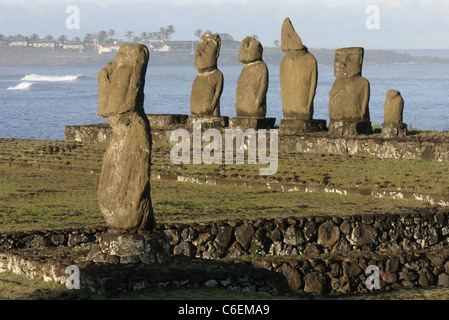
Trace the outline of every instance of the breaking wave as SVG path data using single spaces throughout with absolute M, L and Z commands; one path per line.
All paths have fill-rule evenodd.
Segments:
M 67 82 L 74 81 L 78 79 L 83 75 L 79 74 L 75 75 L 57 76 L 49 76 L 34 74 L 30 74 L 28 75 L 27 75 L 20 80 L 25 81 L 36 81 L 57 82 Z
M 34 84 L 31 82 L 23 82 L 17 85 L 18 86 L 8 87 L 7 90 L 27 90 Z

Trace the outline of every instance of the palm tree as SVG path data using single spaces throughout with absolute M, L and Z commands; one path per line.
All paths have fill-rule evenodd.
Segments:
M 110 29 L 107 33 L 109 38 L 112 40 L 113 36 L 114 38 L 115 33 L 116 33 L 114 29 Z
M 60 42 L 65 43 L 63 42 L 67 41 L 67 37 L 64 35 L 62 35 L 58 37 L 57 41 Z
M 157 37 L 161 40 L 165 40 L 167 37 L 167 32 L 165 27 L 160 27 L 159 30 L 159 37 Z
M 202 29 L 197 29 L 196 31 L 195 29 L 194 35 L 199 38 L 201 37 L 202 33 Z
M 107 39 L 108 35 L 108 34 L 105 30 L 101 30 L 98 34 L 97 37 L 99 42 L 103 42 Z
M 133 31 L 126 31 L 125 35 L 126 39 L 127 37 L 129 42 L 130 42 L 134 35 Z
M 256 34 L 253 34 L 252 37 L 253 38 L 256 40 L 260 39 L 259 38 Z
M 147 41 L 149 38 L 148 33 L 146 32 L 142 32 L 140 36 L 140 37 L 142 40 L 143 41 Z
M 172 35 L 173 34 L 175 33 L 175 29 L 173 25 L 168 25 L 165 29 L 167 35 L 167 39 L 170 40 Z
M 38 34 L 33 34 L 30 36 L 30 40 L 34 42 L 38 40 L 40 39 L 38 38 L 40 38 Z
M 93 34 L 87 33 L 86 34 L 84 38 L 83 37 L 83 42 L 88 43 L 92 43 L 93 41 Z
M 50 35 L 47 35 L 47 37 L 46 35 L 44 39 L 47 40 L 54 40 L 54 36 Z
M 280 41 L 278 40 L 274 40 L 274 45 L 277 49 L 279 46 Z

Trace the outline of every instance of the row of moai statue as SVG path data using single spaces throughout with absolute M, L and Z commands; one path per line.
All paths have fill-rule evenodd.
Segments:
M 284 117 L 280 122 L 280 134 L 299 134 L 329 130 L 330 134 L 338 136 L 346 136 L 372 133 L 369 108 L 370 90 L 369 81 L 362 76 L 362 67 L 365 49 L 358 47 L 336 49 L 335 53 L 334 72 L 336 79 L 329 93 L 329 128 L 326 127 L 326 120 L 313 119 L 315 97 L 318 79 L 318 69 L 316 59 L 308 50 L 295 30 L 289 18 L 285 18 L 281 33 L 281 49 L 285 54 L 279 69 L 282 106 Z M 230 126 L 264 128 L 273 127 L 276 119 L 265 118 L 267 109 L 266 96 L 268 89 L 268 69 L 262 58 L 263 48 L 259 41 L 251 37 L 246 37 L 241 43 L 238 61 L 244 64 L 238 81 L 235 98 L 236 118 L 230 119 Z M 216 65 L 220 53 L 221 43 L 219 35 L 207 34 L 201 37 L 196 51 L 195 64 L 198 74 L 193 84 L 190 102 L 192 117 L 220 117 L 220 99 L 223 89 L 223 75 Z M 406 136 L 407 125 L 402 122 L 404 102 L 398 91 L 390 90 L 386 96 L 382 135 L 387 138 Z

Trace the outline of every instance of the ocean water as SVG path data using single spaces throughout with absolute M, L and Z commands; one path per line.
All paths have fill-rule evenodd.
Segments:
M 1 67 L 0 72 L 0 137 L 31 139 L 50 139 L 61 140 L 65 138 L 64 131 L 66 125 L 80 125 L 105 122 L 103 118 L 97 116 L 97 75 L 100 68 L 83 68 Z M 369 80 L 371 86 L 370 111 L 372 123 L 382 125 L 386 91 L 392 89 L 400 91 L 405 101 L 404 122 L 416 129 L 430 129 L 442 131 L 449 129 L 449 65 L 405 65 L 363 66 L 363 76 Z M 190 91 L 197 72 L 193 67 L 173 67 L 151 66 L 151 61 L 147 71 L 145 90 L 145 112 L 154 114 L 163 113 L 190 114 Z M 314 118 L 328 120 L 328 94 L 335 79 L 332 67 L 319 65 L 319 75 L 317 91 L 314 103 Z M 223 93 L 221 99 L 221 112 L 223 116 L 235 117 L 234 101 L 237 82 L 242 66 L 218 66 L 224 75 L 225 80 Z M 267 117 L 276 117 L 278 123 L 283 116 L 280 97 L 279 66 L 269 65 L 269 87 L 267 95 Z

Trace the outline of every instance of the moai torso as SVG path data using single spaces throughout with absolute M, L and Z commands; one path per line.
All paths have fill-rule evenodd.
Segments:
M 363 48 L 344 48 L 336 50 L 335 56 L 334 73 L 336 79 L 329 94 L 329 116 L 331 121 L 337 121 L 341 120 L 351 122 L 370 122 L 369 108 L 370 88 L 369 81 L 361 76 L 361 72 L 363 59 Z
M 318 72 L 317 63 L 315 57 L 309 53 L 307 47 L 304 46 L 300 38 L 295 31 L 289 19 L 285 18 L 282 29 L 282 40 L 281 49 L 285 52 L 285 56 L 281 62 L 279 72 L 280 76 L 281 94 L 282 106 L 285 119 L 292 119 L 311 120 L 313 117 L 313 102 L 316 92 Z
M 115 59 L 99 72 L 98 78 L 99 88 L 98 94 L 99 98 L 98 115 L 106 118 L 112 129 L 112 134 L 103 158 L 103 165 L 100 177 L 98 192 L 98 199 L 101 211 L 108 227 L 118 230 L 125 230 L 129 232 L 136 232 L 140 230 L 150 230 L 155 226 L 150 193 L 151 133 L 150 125 L 143 108 L 145 77 L 149 54 L 146 46 L 134 44 L 127 44 L 120 47 Z
M 266 95 L 268 88 L 268 69 L 266 65 L 262 60 L 262 52 L 263 50 L 260 42 L 250 37 L 246 37 L 241 43 L 239 59 L 244 65 L 237 83 L 237 87 L 235 99 L 235 104 L 237 117 L 265 117 L 266 113 Z
M 195 67 L 198 71 L 198 74 L 192 86 L 190 102 L 191 112 L 193 116 L 220 116 L 220 99 L 223 89 L 223 75 L 217 67 L 217 61 L 219 54 L 221 45 L 221 41 L 218 35 L 207 34 L 202 36 L 196 50 Z
M 393 90 L 389 90 L 386 95 L 386 98 L 384 114 L 384 123 L 399 124 L 403 123 L 403 117 L 404 101 L 399 91 Z

